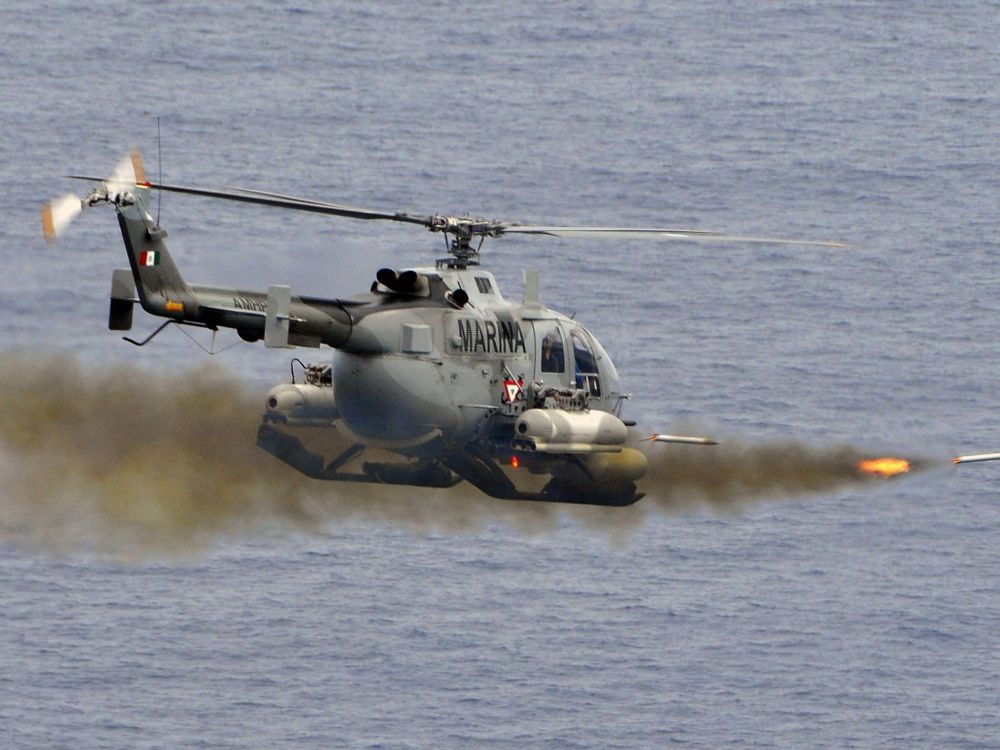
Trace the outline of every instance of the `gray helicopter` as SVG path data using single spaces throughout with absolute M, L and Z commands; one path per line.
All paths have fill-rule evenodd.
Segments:
M 68 194 L 43 207 L 43 229 L 51 242 L 82 209 L 107 202 L 116 209 L 130 267 L 113 271 L 108 328 L 119 331 L 131 330 L 135 304 L 166 321 L 143 341 L 127 340 L 142 346 L 170 324 L 235 330 L 243 340 L 280 348 L 330 346 L 333 357 L 315 365 L 293 360 L 291 381 L 270 390 L 257 438 L 259 447 L 314 479 L 445 488 L 467 481 L 489 496 L 506 499 L 620 506 L 633 504 L 643 496 L 636 484 L 647 472 L 647 458 L 636 446 L 642 439 L 713 446 L 708 437 L 640 434 L 622 414 L 627 395 L 609 354 L 583 325 L 541 303 L 537 273 L 527 273 L 522 301 L 504 300 L 494 276 L 479 266 L 479 252 L 485 239 L 521 235 L 755 242 L 843 246 L 839 243 L 741 237 L 700 230 L 641 228 L 537 226 L 462 217 L 378 211 L 242 188 L 216 190 L 148 182 L 137 151 L 106 178 L 69 176 L 100 183 L 84 197 Z M 378 271 L 368 293 L 348 300 L 298 296 L 287 286 L 270 286 L 266 292 L 195 285 L 185 282 L 164 242 L 167 233 L 149 213 L 152 189 L 359 219 L 409 223 L 444 235 L 448 254 L 432 267 Z M 295 377 L 296 362 L 302 369 L 301 383 Z

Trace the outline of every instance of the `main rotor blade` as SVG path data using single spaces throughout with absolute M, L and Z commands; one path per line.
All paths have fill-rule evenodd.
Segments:
M 416 216 L 400 212 L 390 212 L 360 208 L 261 191 L 238 188 L 230 188 L 225 190 L 202 188 L 145 181 L 144 186 L 165 191 L 296 210 L 368 220 L 387 220 L 421 225 L 427 227 L 434 226 L 433 217 Z M 100 181 L 103 179 L 82 175 L 68 175 L 73 179 Z
M 235 187 L 220 190 L 142 181 L 136 177 L 146 187 L 172 192 L 366 220 L 385 220 L 419 225 L 435 231 L 450 233 L 466 238 L 513 234 L 544 235 L 568 238 L 598 238 L 676 240 L 773 244 L 806 245 L 829 247 L 848 247 L 845 243 L 823 241 L 754 237 L 727 234 L 706 230 L 669 228 L 597 227 L 529 225 L 491 221 L 464 216 L 419 215 L 355 207 L 266 191 Z M 136 174 L 141 171 L 141 166 L 135 167 L 134 159 L 132 165 L 122 163 L 112 179 L 115 183 L 127 181 L 128 174 L 133 167 Z M 105 179 L 80 175 L 69 175 L 74 179 L 101 181 Z
M 405 212 L 392 212 L 347 206 L 345 205 L 247 188 L 229 187 L 228 191 L 238 191 L 230 196 L 246 195 L 277 202 L 266 204 L 290 208 L 344 216 L 366 220 L 387 220 L 418 224 L 429 227 L 433 224 L 432 217 L 415 215 Z
M 715 231 L 686 229 L 666 228 L 591 227 L 505 225 L 498 234 L 516 234 L 545 235 L 568 238 L 613 238 L 698 241 L 707 242 L 728 242 L 774 244 L 808 245 L 828 247 L 850 247 L 846 244 L 837 242 L 775 238 L 753 237 L 738 235 L 729 235 Z

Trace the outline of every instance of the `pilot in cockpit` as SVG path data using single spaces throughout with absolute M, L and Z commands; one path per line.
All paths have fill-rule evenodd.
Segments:
M 541 353 L 541 368 L 542 372 L 564 372 L 565 368 L 565 363 L 562 339 L 557 329 L 552 329 L 544 338 L 542 342 Z

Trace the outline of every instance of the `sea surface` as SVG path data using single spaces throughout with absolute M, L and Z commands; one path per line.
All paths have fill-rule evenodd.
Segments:
M 483 260 L 510 299 L 521 297 L 523 268 L 541 270 L 543 302 L 584 322 L 609 350 L 632 398 L 626 413 L 653 431 L 680 425 L 748 444 L 847 445 L 929 459 L 1000 450 L 1000 3 L 784 0 L 747 4 L 711 2 L 148 2 L 113 4 L 7 1 L 0 12 L 0 625 L 0 747 L 7 748 L 714 748 L 1000 748 L 1000 464 L 977 464 L 801 494 L 793 487 L 738 493 L 721 504 L 692 496 L 612 511 L 511 507 L 469 491 L 457 498 L 401 489 L 257 487 L 270 457 L 240 445 L 238 406 L 287 378 L 289 353 L 241 343 L 211 357 L 175 328 L 136 349 L 105 328 L 111 271 L 125 264 L 118 227 L 107 206 L 84 213 L 56 246 L 42 241 L 40 204 L 81 185 L 64 174 L 105 174 L 134 145 L 164 181 L 213 187 L 235 185 L 377 208 L 476 215 L 528 223 L 698 227 L 740 234 L 845 241 L 851 248 L 532 239 L 487 241 Z M 442 252 L 441 238 L 421 231 L 166 195 L 157 209 L 175 257 L 188 280 L 254 289 L 287 282 L 297 293 L 344 297 L 367 290 L 376 268 L 430 264 Z M 115 461 L 94 463 L 87 449 L 123 434 L 143 460 L 121 475 Z M 191 463 L 186 435 L 211 439 L 215 463 Z M 137 313 L 135 335 L 150 333 L 158 321 Z

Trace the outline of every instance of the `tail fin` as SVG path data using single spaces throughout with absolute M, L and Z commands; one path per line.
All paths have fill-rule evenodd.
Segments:
M 157 225 L 148 210 L 149 194 L 149 185 L 137 184 L 133 194 L 134 202 L 116 205 L 119 222 L 138 296 L 144 310 L 154 315 L 181 318 L 194 301 L 191 291 L 178 270 L 165 244 L 166 231 Z
M 74 174 L 69 177 L 100 183 L 84 197 L 69 194 L 47 204 L 42 208 L 42 223 L 46 239 L 51 243 L 83 209 L 102 203 L 113 204 L 117 213 L 138 297 L 143 309 L 152 314 L 182 320 L 187 310 L 197 310 L 197 303 L 190 289 L 181 276 L 163 241 L 167 234 L 153 218 L 148 209 L 151 184 L 147 180 L 139 152 L 134 149 L 130 156 L 121 160 L 109 177 L 102 178 Z M 110 322 L 113 328 L 127 324 L 120 305 L 116 313 L 113 309 Z

